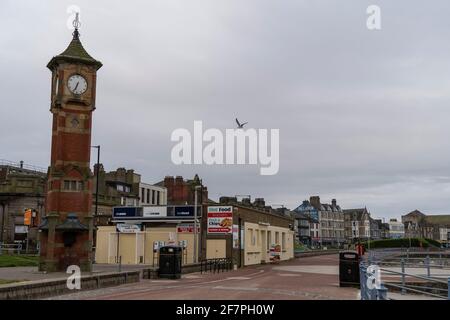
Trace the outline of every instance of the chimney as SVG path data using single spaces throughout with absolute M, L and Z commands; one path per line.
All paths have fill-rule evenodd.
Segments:
M 24 161 L 21 160 L 20 163 L 20 168 L 23 168 Z
M 264 208 L 265 206 L 265 202 L 264 198 L 255 198 L 254 204 L 257 208 L 258 207 Z
M 175 185 L 182 185 L 184 183 L 183 178 L 182 176 L 176 176 L 175 181 Z
M 332 206 L 334 207 L 338 206 L 337 205 L 336 199 L 332 199 Z
M 164 186 L 166 187 L 173 186 L 174 184 L 174 177 L 172 176 L 165 176 L 164 181 Z
M 251 203 L 250 198 L 243 198 L 242 200 L 242 204 L 247 206 L 251 206 Z
M 311 196 L 310 198 L 310 202 L 313 207 L 320 207 L 320 197 L 318 196 Z

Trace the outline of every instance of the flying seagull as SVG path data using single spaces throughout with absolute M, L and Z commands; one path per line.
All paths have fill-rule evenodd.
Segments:
M 248 122 L 243 123 L 241 124 L 236 117 L 236 122 L 238 126 L 238 128 L 243 128 Z

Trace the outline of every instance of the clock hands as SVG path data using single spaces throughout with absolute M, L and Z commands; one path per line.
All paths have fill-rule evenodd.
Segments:
M 77 82 L 76 87 L 75 85 L 74 92 L 76 90 L 79 84 L 79 82 Z

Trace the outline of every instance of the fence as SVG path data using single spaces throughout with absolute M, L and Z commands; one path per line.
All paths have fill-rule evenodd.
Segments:
M 202 260 L 200 263 L 200 271 L 201 273 L 206 272 L 211 272 L 215 273 L 218 272 L 222 272 L 232 270 L 233 266 L 233 263 L 231 258 L 220 258 L 218 259 L 210 259 Z
M 12 254 L 16 253 L 18 254 L 23 253 L 22 244 L 10 244 L 0 243 L 0 255 L 3 254 Z
M 446 299 L 450 300 L 450 277 L 442 279 L 446 274 L 441 273 L 441 279 L 436 275 L 432 276 L 432 269 L 449 270 L 448 253 L 440 252 L 431 253 L 422 251 L 412 252 L 407 252 L 406 258 L 403 252 L 395 252 L 395 250 L 387 250 L 383 252 L 370 252 L 367 261 L 360 262 L 360 274 L 361 300 L 383 300 L 388 299 L 387 295 L 388 287 L 391 290 L 399 290 L 402 296 L 408 293 L 421 295 L 437 299 Z M 397 277 L 397 282 L 392 280 L 378 284 L 378 289 L 372 288 L 368 288 L 374 279 L 373 274 L 367 274 L 367 267 L 372 265 L 377 267 L 381 280 L 381 274 Z M 423 268 L 427 275 L 414 274 L 405 272 L 407 267 L 413 268 L 417 270 Z M 400 271 L 389 269 L 386 267 L 399 267 Z M 414 259 L 415 255 L 422 256 Z
M 368 268 L 364 262 L 360 262 L 360 284 L 361 300 L 387 300 L 387 289 L 382 283 L 378 284 L 374 281 L 375 279 L 373 274 L 368 274 Z

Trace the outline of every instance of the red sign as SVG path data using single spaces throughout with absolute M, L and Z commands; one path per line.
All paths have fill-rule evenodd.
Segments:
M 208 234 L 232 234 L 233 216 L 233 206 L 212 206 L 208 207 L 207 218 L 208 223 L 207 230 Z
M 194 233 L 194 224 L 179 224 L 177 227 L 177 233 Z M 201 227 L 197 226 L 197 233 L 200 233 L 200 228 Z

